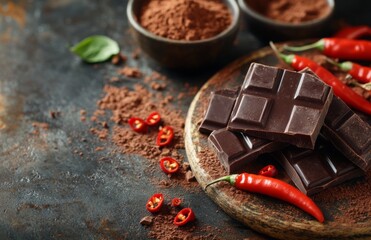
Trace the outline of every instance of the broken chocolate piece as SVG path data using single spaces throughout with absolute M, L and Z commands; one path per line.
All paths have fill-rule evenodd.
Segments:
M 346 105 L 343 101 L 336 97 L 334 97 L 329 109 L 328 113 L 325 119 L 325 123 L 322 130 L 323 134 L 334 144 L 334 146 L 359 167 L 365 171 L 369 170 L 371 167 L 371 128 L 369 124 L 364 121 Z
M 269 140 L 262 139 L 249 136 L 243 133 L 237 132 L 232 132 L 225 129 L 221 129 L 212 132 L 208 139 L 210 145 L 216 152 L 218 158 L 221 162 L 228 174 L 235 173 L 239 172 L 249 165 L 255 161 L 257 157 L 264 153 L 268 153 L 279 150 L 288 145 L 289 144 L 278 142 L 273 142 Z
M 337 185 L 346 181 L 363 175 L 365 173 L 350 161 L 343 155 L 329 142 L 323 138 L 319 137 L 316 144 L 316 148 L 314 150 L 299 148 L 292 146 L 274 154 L 274 155 L 283 167 L 294 183 L 302 192 L 308 195 L 312 195 L 330 187 Z
M 237 96 L 239 89 L 234 90 L 228 89 L 223 89 L 211 93 L 210 101 L 203 121 L 200 126 L 199 131 L 203 133 L 209 134 L 213 131 L 219 129 L 224 128 L 227 126 L 231 112 Z
M 234 131 L 241 131 L 246 133 L 251 136 L 268 139 L 275 141 L 286 142 L 300 147 L 313 149 L 318 135 L 322 126 L 333 96 L 332 89 L 316 77 L 310 74 L 296 72 L 279 68 L 252 63 L 248 71 L 240 92 L 232 111 L 229 123 L 227 129 Z

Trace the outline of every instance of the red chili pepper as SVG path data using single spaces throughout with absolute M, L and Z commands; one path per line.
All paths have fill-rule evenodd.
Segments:
M 168 174 L 172 174 L 178 171 L 179 169 L 179 163 L 174 159 L 170 157 L 165 157 L 160 160 L 160 166 L 163 171 Z
M 135 131 L 141 133 L 146 131 L 147 130 L 147 126 L 146 122 L 143 119 L 139 118 L 133 117 L 129 119 L 128 122 L 131 128 Z
M 338 63 L 331 61 L 329 61 L 329 62 L 334 64 L 339 67 L 342 71 L 346 72 L 350 75 L 355 79 L 362 83 L 367 83 L 371 82 L 371 68 L 369 67 L 363 66 L 359 64 L 352 62 L 349 61 Z
M 359 95 L 346 85 L 339 79 L 326 69 L 315 62 L 307 58 L 301 56 L 290 54 L 292 55 L 286 55 L 279 53 L 279 57 L 283 59 L 286 63 L 291 65 L 295 70 L 300 71 L 307 67 L 308 67 L 323 81 L 327 84 L 331 86 L 333 90 L 335 95 L 339 97 L 346 103 L 350 106 L 354 108 L 364 112 L 371 115 L 371 103 Z
M 361 25 L 357 26 L 351 26 L 345 27 L 338 31 L 333 37 L 338 38 L 357 39 L 367 36 L 371 36 L 371 27 L 370 27 L 366 25 Z
M 157 136 L 156 143 L 158 146 L 163 147 L 161 146 L 166 146 L 170 144 L 174 136 L 174 132 L 172 127 L 168 126 L 164 126 L 159 132 Z
M 174 219 L 173 223 L 178 226 L 182 226 L 190 222 L 195 220 L 195 215 L 192 209 L 190 208 L 185 208 L 181 210 L 180 210 Z
M 152 195 L 147 202 L 146 207 L 147 210 L 152 213 L 158 212 L 161 208 L 163 204 L 164 201 L 163 194 L 159 193 L 155 193 L 157 194 Z
M 292 46 L 285 46 L 284 49 L 295 52 L 308 50 L 313 49 L 317 49 L 323 52 L 327 56 L 334 58 L 337 58 L 351 60 L 351 59 L 358 60 L 371 60 L 371 41 L 361 40 L 357 40 L 341 38 L 323 38 L 318 41 L 308 45 L 300 46 L 296 47 Z
M 270 177 L 275 177 L 278 173 L 278 172 L 275 166 L 273 165 L 268 165 L 266 166 L 260 170 L 258 174 L 263 176 Z
M 287 183 L 277 179 L 263 176 L 245 173 L 235 174 L 222 177 L 211 182 L 206 185 L 205 189 L 212 184 L 222 181 L 226 181 L 237 188 L 237 189 L 265 195 L 285 201 L 294 205 L 311 215 L 315 218 L 321 223 L 324 221 L 324 217 L 321 211 L 315 203 L 307 196 L 299 190 L 291 185 Z
M 177 207 L 181 205 L 182 201 L 180 198 L 173 198 L 171 204 L 172 206 Z
M 157 112 L 153 112 L 147 117 L 146 121 L 147 125 L 151 126 L 155 126 L 156 125 L 160 122 L 161 118 L 159 113 Z

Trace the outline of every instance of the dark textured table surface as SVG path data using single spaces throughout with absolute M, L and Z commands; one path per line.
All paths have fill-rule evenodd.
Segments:
M 111 72 L 118 70 L 116 66 L 106 63 L 93 66 L 84 63 L 69 52 L 68 47 L 89 35 L 98 34 L 107 35 L 119 42 L 123 53 L 128 56 L 137 48 L 131 37 L 126 17 L 126 1 L 119 0 L 99 1 L 77 0 L 0 0 L 0 213 L 0 239 L 147 239 L 148 229 L 138 224 L 141 217 L 148 215 L 143 204 L 158 186 L 153 186 L 147 176 L 142 171 L 133 171 L 131 164 L 136 161 L 140 162 L 142 157 L 122 154 L 110 154 L 110 161 L 97 161 L 112 148 L 109 142 L 101 142 L 89 132 L 90 124 L 80 121 L 80 108 L 92 113 Z M 243 22 L 236 46 L 214 66 L 197 73 L 182 73 L 164 69 L 143 55 L 137 60 L 129 57 L 126 65 L 139 68 L 144 72 L 157 71 L 171 79 L 171 89 L 179 89 L 171 94 L 180 95 L 185 83 L 199 87 L 211 76 L 230 61 L 267 45 L 250 33 Z M 170 195 L 182 195 L 197 214 L 196 227 L 211 226 L 222 230 L 219 235 L 221 239 L 270 239 L 249 229 L 222 212 L 201 190 L 192 191 L 177 187 L 160 190 Z M 371 3 L 366 1 L 344 1 L 336 1 L 337 6 L 335 20 L 354 24 L 370 24 Z M 49 123 L 49 129 L 41 134 L 33 134 L 33 122 Z M 191 99 L 192 95 L 175 104 L 180 104 L 185 118 Z M 59 111 L 62 115 L 55 119 L 50 118 L 50 111 Z M 122 86 L 132 86 L 136 81 L 121 81 Z M 95 152 L 95 147 L 104 145 L 105 151 Z M 88 143 L 80 142 L 81 138 L 89 139 Z M 73 152 L 77 149 L 82 152 L 82 156 Z M 109 224 L 101 226 L 105 219 Z

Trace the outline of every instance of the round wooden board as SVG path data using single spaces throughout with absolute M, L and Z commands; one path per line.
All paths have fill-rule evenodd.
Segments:
M 346 201 L 336 202 L 333 204 L 318 204 L 323 211 L 326 219 L 324 225 L 318 222 L 300 210 L 287 204 L 267 197 L 254 194 L 237 191 L 231 186 L 227 184 L 220 183 L 210 186 L 205 193 L 228 214 L 239 221 L 255 230 L 273 237 L 283 239 L 371 239 L 371 221 L 369 215 L 361 221 L 345 222 L 338 223 L 335 219 L 334 215 L 341 215 L 340 211 L 346 210 L 350 203 Z M 195 176 L 200 185 L 204 188 L 207 183 L 214 179 L 218 173 L 224 171 L 218 161 L 208 161 L 209 166 L 205 167 L 205 162 L 202 162 L 202 157 L 205 157 L 205 152 L 211 152 L 207 143 L 207 136 L 199 133 L 198 128 L 207 106 L 207 102 L 212 91 L 223 88 L 231 88 L 240 86 L 243 81 L 244 76 L 251 62 L 257 62 L 273 66 L 278 64 L 277 59 L 270 48 L 266 47 L 253 53 L 234 62 L 216 74 L 203 86 L 195 97 L 189 109 L 186 121 L 185 130 L 185 144 L 188 159 Z M 366 184 L 370 185 L 370 178 L 361 180 Z M 246 196 L 241 198 L 242 193 Z

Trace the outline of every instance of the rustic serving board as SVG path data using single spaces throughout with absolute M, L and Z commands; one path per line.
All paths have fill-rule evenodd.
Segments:
M 336 216 L 342 213 L 339 211 L 347 211 L 351 203 L 343 199 L 339 202 L 332 204 L 317 203 L 324 213 L 326 219 L 324 225 L 318 222 L 300 210 L 287 204 L 267 197 L 254 194 L 237 191 L 232 187 L 225 183 L 220 183 L 211 186 L 204 192 L 229 215 L 255 230 L 276 238 L 285 239 L 371 239 L 371 222 L 370 215 L 367 214 L 366 219 L 343 222 L 336 221 Z M 204 188 L 207 183 L 219 176 L 223 169 L 217 159 L 213 161 L 212 158 L 216 158 L 207 144 L 207 136 L 198 132 L 199 125 L 207 106 L 207 102 L 212 91 L 227 87 L 231 88 L 240 86 L 250 63 L 257 62 L 269 65 L 277 65 L 278 61 L 270 48 L 264 48 L 253 53 L 234 62 L 216 74 L 203 86 L 195 97 L 189 109 L 185 127 L 185 141 L 187 156 L 196 178 L 200 185 Z M 363 178 L 361 183 L 370 186 L 370 178 Z M 279 177 L 284 180 L 289 181 L 286 175 L 281 173 Z M 210 159 L 205 161 L 205 157 Z

